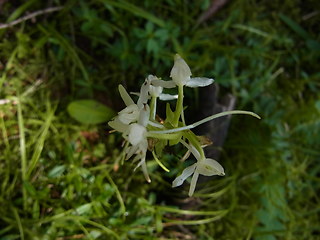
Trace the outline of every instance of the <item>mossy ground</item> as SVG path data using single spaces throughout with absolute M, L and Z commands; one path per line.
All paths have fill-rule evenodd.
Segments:
M 13 26 L 0 29 L 0 206 L 0 239 L 238 239 L 272 240 L 277 239 L 320 239 L 319 199 L 320 183 L 320 80 L 319 62 L 320 58 L 319 1 L 229 1 L 212 16 L 203 21 L 201 17 L 211 5 L 211 1 L 120 1 L 104 0 L 74 1 L 9 0 L 0 2 L 0 22 L 8 23 L 39 10 L 62 6 L 60 10 L 41 15 Z M 187 190 L 171 189 L 171 183 L 178 171 L 176 163 L 183 153 L 175 151 L 162 157 L 172 171 L 166 175 L 153 160 L 148 162 L 153 182 L 147 185 L 140 171 L 132 172 L 133 167 L 130 163 L 117 167 L 116 163 L 121 151 L 121 138 L 116 134 L 108 134 L 107 124 L 83 125 L 70 118 L 66 109 L 70 102 L 80 99 L 94 99 L 116 110 L 123 106 L 116 89 L 118 84 L 123 84 L 131 91 L 137 91 L 141 83 L 147 75 L 168 76 L 173 63 L 172 58 L 176 51 L 185 58 L 196 76 L 213 76 L 224 92 L 230 92 L 237 97 L 237 109 L 254 111 L 262 117 L 260 122 L 245 116 L 234 116 L 220 160 L 227 173 L 223 178 L 213 178 L 197 191 L 194 198 L 187 199 Z M 202 105 L 197 100 L 197 92 L 186 91 L 187 98 L 196 98 L 186 111 L 192 111 Z

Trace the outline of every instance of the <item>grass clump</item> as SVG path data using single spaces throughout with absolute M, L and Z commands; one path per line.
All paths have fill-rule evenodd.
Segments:
M 319 232 L 319 142 L 319 117 L 320 113 L 318 64 L 320 48 L 317 26 L 319 21 L 318 2 L 286 1 L 229 1 L 212 16 L 207 10 L 215 7 L 208 1 L 187 4 L 182 1 L 72 1 L 15 1 L 1 1 L 0 32 L 0 172 L 0 239 L 250 239 L 263 240 L 286 239 L 317 239 Z M 186 198 L 188 190 L 172 191 L 170 183 L 181 169 L 175 169 L 173 164 L 171 173 L 162 173 L 156 161 L 149 161 L 148 166 L 153 182 L 146 185 L 141 174 L 133 173 L 130 165 L 118 165 L 121 154 L 121 140 L 118 135 L 108 134 L 107 124 L 82 124 L 72 119 L 67 112 L 69 103 L 80 100 L 95 100 L 116 112 L 124 107 L 115 89 L 121 84 L 134 93 L 150 72 L 166 77 L 171 66 L 172 54 L 177 52 L 186 59 L 197 76 L 213 76 L 224 94 L 230 91 L 237 99 L 237 109 L 253 110 L 263 118 L 258 124 L 244 117 L 233 118 L 220 160 L 225 168 L 226 176 L 220 179 L 216 178 L 202 186 L 192 198 Z M 198 91 L 186 90 L 185 95 L 191 111 L 195 108 L 191 99 L 197 99 Z M 172 154 L 162 155 L 166 162 L 175 162 L 184 154 L 175 149 Z M 27 18 L 38 10 L 39 16 Z M 40 12 L 58 7 L 55 11 Z M 9 24 L 20 19 L 19 24 Z M 106 118 L 113 117 L 111 112 Z

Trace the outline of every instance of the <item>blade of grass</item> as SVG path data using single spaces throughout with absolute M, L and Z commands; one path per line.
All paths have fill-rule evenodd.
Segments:
M 16 221 L 17 224 L 19 229 L 20 235 L 20 239 L 23 240 L 24 240 L 24 233 L 23 228 L 20 217 L 15 207 L 14 209 L 12 206 L 12 210 L 14 214 Z
M 9 143 L 7 131 L 3 117 L 4 117 L 1 111 L 0 110 L 1 125 L 2 137 L 6 147 L 6 150 L 9 150 L 10 146 L 10 143 Z
M 117 186 L 114 182 L 111 177 L 107 172 L 106 175 L 106 176 L 108 180 L 114 188 L 116 192 L 116 195 L 120 205 L 120 210 L 123 215 L 126 211 L 126 210 L 123 199 L 119 190 Z
M 22 181 L 23 183 L 26 179 L 27 167 L 26 150 L 25 135 L 24 121 L 22 111 L 21 102 L 20 98 L 17 98 L 17 102 L 18 118 L 19 133 L 20 149 L 21 169 Z M 27 193 L 25 188 L 22 188 L 23 194 L 23 203 L 24 209 L 27 209 Z
M 7 22 L 10 22 L 16 19 L 20 16 L 33 4 L 38 0 L 30 0 L 28 1 L 27 1 L 16 9 L 9 17 L 7 20 Z
M 311 38 L 307 32 L 297 23 L 287 16 L 281 13 L 280 12 L 279 16 L 282 21 L 286 24 L 296 33 L 301 37 L 307 40 L 307 39 L 311 39 Z
M 143 9 L 135 5 L 125 1 L 118 1 L 106 0 L 102 0 L 103 3 L 119 8 L 123 9 L 135 15 L 146 19 L 160 26 L 160 27 L 164 27 L 165 24 L 163 20 L 159 18 L 158 18 L 152 14 L 151 14 Z
M 15 61 L 17 53 L 18 53 L 18 48 L 19 46 L 15 48 L 12 52 L 6 64 L 4 72 L 3 72 L 1 77 L 0 78 L 0 93 L 1 93 L 3 82 L 4 84 L 7 79 L 8 78 L 6 78 L 8 70 L 13 66 L 13 62 Z M 1 34 L 0 36 L 1 38 Z
M 73 46 L 59 33 L 54 29 L 51 27 L 44 28 L 42 25 L 38 25 L 38 28 L 45 34 L 53 37 L 57 39 L 60 45 L 65 51 L 69 53 L 69 54 L 73 59 L 73 60 L 80 70 L 85 80 L 89 83 L 89 75 L 84 65 Z
M 49 129 L 54 116 L 54 110 L 51 110 L 46 118 L 46 120 L 43 126 L 43 130 L 35 146 L 33 154 L 26 174 L 26 175 L 27 180 L 30 176 L 37 163 L 38 162 L 44 146 L 44 143 L 48 134 Z
M 88 231 L 83 225 L 80 221 L 76 221 L 77 224 L 84 233 L 88 239 L 93 240 L 93 239 Z
M 181 225 L 197 225 L 209 223 L 220 219 L 225 215 L 219 215 L 211 218 L 207 218 L 198 220 L 176 220 L 166 219 L 164 218 L 166 222 L 162 224 L 164 225 L 163 226 Z
M 229 211 L 227 210 L 209 211 L 200 211 L 186 210 L 169 207 L 161 206 L 157 206 L 157 209 L 161 211 L 166 212 L 175 213 L 185 215 L 224 215 Z

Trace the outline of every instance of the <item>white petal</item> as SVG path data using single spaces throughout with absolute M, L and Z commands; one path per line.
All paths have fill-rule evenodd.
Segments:
M 206 176 L 210 176 L 217 175 L 223 176 L 225 175 L 223 167 L 215 160 L 208 158 L 204 160 L 198 162 L 196 172 L 197 172 L 202 175 Z
M 187 81 L 186 86 L 194 88 L 197 87 L 202 87 L 207 86 L 213 83 L 214 80 L 209 78 L 205 78 L 198 77 L 194 78 L 190 78 L 190 79 L 191 80 Z
M 127 131 L 127 130 L 129 126 L 130 125 L 124 124 L 124 123 L 120 121 L 118 117 L 117 117 L 113 120 L 108 122 L 108 125 L 115 130 L 119 132 L 123 132 Z
M 126 160 L 132 157 L 132 155 L 136 153 L 138 149 L 138 145 L 134 145 L 136 146 L 132 146 L 126 149 L 126 158 L 125 158 Z
M 196 167 L 196 163 L 192 165 L 184 169 L 184 170 L 181 175 L 178 176 L 172 183 L 172 187 L 176 187 L 182 185 L 185 180 L 194 173 Z
M 135 172 L 137 168 L 141 166 L 143 173 L 147 181 L 148 182 L 149 182 L 150 184 L 151 180 L 149 176 L 146 163 L 145 158 L 145 157 L 144 155 L 141 159 L 141 160 L 134 169 Z
M 130 127 L 128 138 L 128 140 L 132 145 L 136 145 L 138 144 L 145 139 L 146 132 L 146 128 L 143 126 L 139 124 L 133 123 L 135 124 L 131 124 Z
M 151 181 L 151 180 L 148 173 L 147 166 L 144 158 L 142 165 L 141 165 L 143 173 L 145 177 L 145 178 L 149 184 Z
M 177 85 L 185 85 L 186 83 L 190 78 L 190 77 L 192 74 L 190 69 L 186 62 L 177 54 L 175 56 L 174 65 L 171 71 L 170 76 L 172 79 L 176 84 Z
M 166 94 L 163 93 L 159 95 L 159 99 L 163 101 L 166 101 L 171 100 L 178 99 L 178 95 L 174 95 Z
M 147 138 L 144 138 L 138 145 L 140 154 L 144 155 L 145 156 L 148 149 L 148 142 Z
M 131 95 L 134 95 L 139 97 L 140 96 L 140 92 L 130 92 Z
M 118 87 L 120 95 L 124 102 L 126 106 L 128 106 L 134 104 L 134 102 L 130 96 L 127 92 L 125 88 L 120 84 Z
M 125 124 L 129 124 L 138 120 L 140 112 L 137 105 L 135 104 L 134 104 L 127 106 L 127 107 L 119 112 L 119 120 Z
M 150 87 L 149 91 L 151 96 L 154 97 L 159 97 L 161 94 L 163 90 L 163 87 L 159 86 L 155 87 L 157 86 L 154 86 L 150 85 Z
M 149 81 L 146 79 L 144 83 L 142 85 L 140 90 L 140 94 L 137 104 L 140 107 L 138 108 L 142 108 L 144 104 L 146 104 L 148 101 L 149 97 L 150 81 Z
M 191 197 L 193 194 L 195 190 L 199 174 L 197 173 L 199 172 L 195 172 L 192 178 L 190 185 L 190 187 L 188 195 Z
M 147 126 L 149 120 L 150 114 L 150 109 L 148 105 L 146 104 L 145 103 L 143 107 L 140 111 L 140 114 L 139 118 L 138 123 L 143 126 Z
M 198 161 L 200 161 L 200 157 L 201 157 L 199 152 L 198 151 L 193 145 L 189 144 L 187 144 L 184 140 L 180 140 L 181 143 L 191 152 Z
M 194 146 L 190 144 L 190 150 L 194 156 L 198 161 L 200 160 L 201 156 L 199 152 Z
M 150 87 L 149 92 L 152 97 L 159 97 L 159 96 L 162 92 L 163 91 L 163 87 L 161 86 L 157 86 L 153 85 L 153 82 L 157 80 L 159 80 L 156 76 L 150 75 L 149 75 L 147 79 L 150 83 Z
M 152 81 L 152 85 L 156 87 L 160 87 L 158 86 L 165 88 L 172 88 L 176 87 L 176 86 L 175 82 L 171 81 L 167 81 L 161 80 L 157 79 L 159 80 L 154 80 Z

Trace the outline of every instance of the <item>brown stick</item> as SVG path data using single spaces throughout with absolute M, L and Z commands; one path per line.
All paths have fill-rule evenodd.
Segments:
M 228 2 L 228 0 L 212 0 L 210 7 L 201 15 L 197 21 L 197 23 L 198 25 L 212 17 L 214 14 Z
M 34 12 L 23 17 L 17 19 L 9 23 L 1 24 L 0 25 L 0 29 L 10 28 L 11 27 L 20 23 L 36 17 L 37 16 L 42 15 L 56 11 L 58 11 L 62 9 L 63 7 L 61 6 L 57 6 L 59 7 L 54 7 L 41 10 L 37 11 Z

